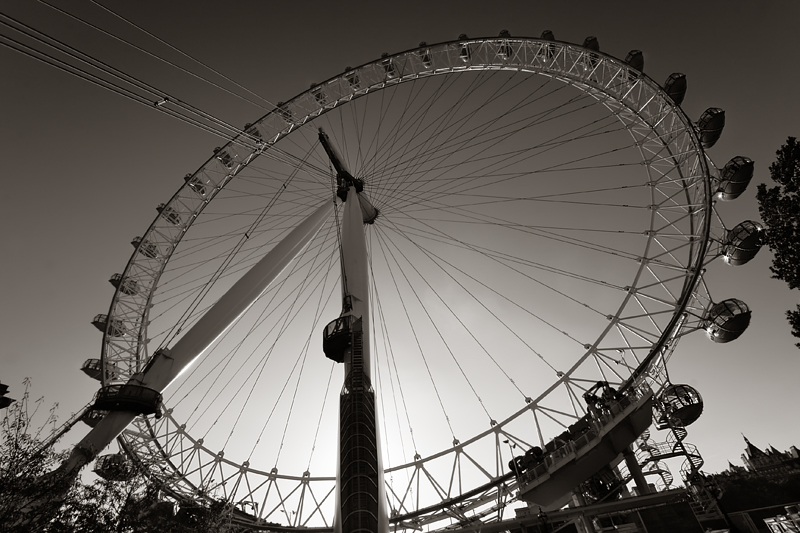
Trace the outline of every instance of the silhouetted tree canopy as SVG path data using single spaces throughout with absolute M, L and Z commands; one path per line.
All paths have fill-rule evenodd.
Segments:
M 800 477 L 796 476 L 782 483 L 758 477 L 741 477 L 725 482 L 720 502 L 727 512 L 733 512 L 792 503 L 800 500 Z
M 54 451 L 47 426 L 55 426 L 55 416 L 53 408 L 44 423 L 37 427 L 33 422 L 37 411 L 42 405 L 42 400 L 30 401 L 28 393 L 29 382 L 26 382 L 26 391 L 21 400 L 10 405 L 4 412 L 0 412 L 0 533 L 28 533 L 33 531 L 47 533 L 72 533 L 78 531 L 85 533 L 186 533 L 225 532 L 230 524 L 231 507 L 224 502 L 217 502 L 204 506 L 193 504 L 179 506 L 176 501 L 159 497 L 159 489 L 138 471 L 130 480 L 122 482 L 99 479 L 89 484 L 63 474 L 57 469 L 68 453 Z
M 758 184 L 756 199 L 758 200 L 760 216 L 766 227 L 765 241 L 774 255 L 773 263 L 770 268 L 775 278 L 785 281 L 791 290 L 800 288 L 800 144 L 795 137 L 788 137 L 787 141 L 776 153 L 777 159 L 769 168 L 771 179 L 778 184 L 769 188 L 764 184 Z M 800 337 L 800 304 L 796 309 L 787 311 L 787 318 L 792 327 L 792 334 L 796 337 Z M 795 345 L 800 349 L 800 342 Z

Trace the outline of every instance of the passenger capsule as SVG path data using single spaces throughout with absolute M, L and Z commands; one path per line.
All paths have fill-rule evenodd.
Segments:
M 626 55 L 625 62 L 634 69 L 639 72 L 643 72 L 644 68 L 644 58 L 643 54 L 641 50 L 632 50 Z
M 177 211 L 171 207 L 162 203 L 157 205 L 157 210 L 161 217 L 170 223 L 174 225 L 180 225 L 181 222 L 181 218 Z
M 257 126 L 249 123 L 246 123 L 244 129 L 245 133 L 254 139 L 261 140 L 262 136 Z
M 462 43 L 460 51 L 460 58 L 465 64 L 471 60 L 471 46 L 467 43 Z M 465 34 L 460 34 L 458 38 L 460 40 L 465 40 L 469 37 Z
M 687 83 L 685 75 L 681 73 L 673 73 L 668 78 L 665 83 L 663 88 L 666 93 L 673 101 L 677 105 L 681 105 L 684 99 L 687 89 Z
M 164 521 L 169 521 L 166 523 L 171 523 L 176 514 L 175 509 L 175 503 L 171 501 L 165 500 L 163 501 L 155 501 L 142 510 L 140 516 L 144 521 L 152 523 L 164 523 Z
M 701 116 L 697 123 L 702 147 L 706 149 L 713 147 L 719 139 L 725 124 L 725 111 L 719 108 L 708 108 Z
M 419 43 L 420 50 L 416 51 L 418 56 L 426 68 L 431 68 L 432 64 L 431 56 L 430 55 L 430 51 L 427 47 L 427 42 L 423 41 Z
M 725 343 L 736 339 L 745 331 L 749 324 L 751 319 L 751 312 L 745 303 L 737 299 L 727 299 L 712 306 L 707 312 L 704 321 L 704 326 L 709 338 L 713 341 L 719 343 Z
M 102 370 L 103 366 L 101 360 L 96 358 L 90 358 L 85 361 L 81 368 L 84 373 L 91 378 L 102 382 Z M 106 363 L 106 377 L 109 381 L 115 379 L 119 374 L 119 368 L 112 363 Z
M 109 280 L 110 283 L 122 293 L 126 295 L 134 295 L 138 293 L 138 283 L 136 279 L 125 277 L 118 273 L 115 273 Z
M 547 45 L 544 49 L 544 55 L 545 59 L 550 60 L 553 56 L 555 52 L 555 45 Z M 547 41 L 555 41 L 554 33 L 549 30 L 544 30 L 541 35 L 540 39 Z
M 318 105 L 324 105 L 328 103 L 328 98 L 326 94 L 323 89 L 323 87 L 315 84 L 311 84 L 311 92 Z
M 396 78 L 396 71 L 394 67 L 392 59 L 388 57 L 390 55 L 384 52 L 381 56 L 382 57 L 381 64 L 387 77 L 391 79 Z
M 89 409 L 81 416 L 81 420 L 87 425 L 92 428 L 96 426 L 108 413 L 108 411 Z
M 583 47 L 593 51 L 587 54 L 588 62 L 584 64 L 584 67 L 589 68 L 593 68 L 597 65 L 598 59 L 598 55 L 594 52 L 599 52 L 599 43 L 596 37 L 590 36 L 585 39 L 583 43 Z
M 102 363 L 100 359 L 90 358 L 85 361 L 81 369 L 85 374 L 91 378 L 99 381 L 102 377 Z
M 729 201 L 737 198 L 744 192 L 752 178 L 754 173 L 754 162 L 749 158 L 742 156 L 736 156 L 729 161 L 722 170 L 718 184 L 718 188 L 717 192 L 723 201 Z
M 739 266 L 745 264 L 755 256 L 763 245 L 764 229 L 760 223 L 748 220 L 741 223 L 729 230 L 723 243 L 723 260 L 727 263 L 734 266 Z
M 214 150 L 215 157 L 225 168 L 230 169 L 233 167 L 234 162 L 233 158 L 229 152 L 217 146 Z
M 97 314 L 92 321 L 92 324 L 101 332 L 107 332 L 110 337 L 119 337 L 127 335 L 127 329 L 121 319 L 117 318 L 111 318 L 110 321 L 108 316 L 104 314 Z
M 350 86 L 354 89 L 360 88 L 360 78 L 357 72 L 352 70 L 349 66 L 345 68 L 345 78 Z
M 287 104 L 283 102 L 278 102 L 276 107 L 276 111 L 283 120 L 288 123 L 292 123 L 294 119 L 294 114 L 292 110 L 288 108 Z
M 207 190 L 205 185 L 201 179 L 197 175 L 187 174 L 184 179 L 188 186 L 193 190 L 200 196 L 206 196 Z
M 108 411 L 129 411 L 142 415 L 155 414 L 159 418 L 162 395 L 156 390 L 144 386 L 127 383 L 110 385 L 100 389 L 95 396 L 93 408 Z
M 666 426 L 666 413 L 677 418 L 683 426 L 687 426 L 698 420 L 702 413 L 703 409 L 703 400 L 698 391 L 689 385 L 679 384 L 677 385 L 673 384 L 665 388 L 659 397 L 659 399 L 666 412 L 664 417 L 660 418 L 657 422 L 657 426 L 661 429 Z
M 158 248 L 155 244 L 147 240 L 137 236 L 130 243 L 137 249 L 139 253 L 150 259 L 155 259 L 159 257 L 159 253 Z
M 133 465 L 126 455 L 120 453 L 101 456 L 96 461 L 94 471 L 97 475 L 109 481 L 127 481 L 133 478 L 134 472 Z
M 511 46 L 508 41 L 500 41 L 498 48 L 497 53 L 501 58 L 506 59 L 513 57 L 514 52 Z M 498 36 L 503 39 L 507 39 L 511 37 L 510 33 L 506 30 L 502 30 Z

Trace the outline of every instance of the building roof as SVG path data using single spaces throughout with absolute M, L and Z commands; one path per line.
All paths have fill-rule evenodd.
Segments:
M 752 458 L 758 456 L 762 456 L 766 455 L 764 452 L 750 442 L 747 437 L 743 435 L 745 441 L 747 445 L 745 449 L 746 453 L 747 453 L 748 457 Z

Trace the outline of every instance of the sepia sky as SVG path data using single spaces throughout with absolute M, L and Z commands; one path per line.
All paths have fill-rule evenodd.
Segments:
M 343 70 L 417 45 L 454 40 L 462 32 L 472 37 L 495 36 L 505 28 L 514 36 L 536 37 L 549 28 L 558 40 L 580 43 L 589 35 L 597 36 L 602 51 L 623 59 L 631 48 L 644 51 L 646 73 L 660 83 L 674 71 L 686 74 L 689 89 L 682 108 L 695 120 L 708 107 L 724 108 L 727 121 L 721 140 L 707 153 L 719 167 L 738 154 L 756 160 L 756 176 L 744 196 L 719 208 L 728 228 L 746 219 L 758 220 L 754 185 L 768 181 L 768 167 L 786 136 L 800 136 L 800 101 L 797 97 L 800 4 L 792 0 L 763 2 L 678 1 L 667 4 L 651 2 L 532 2 L 423 1 L 385 2 L 174 2 L 101 0 L 110 7 L 271 102 L 284 101 Z M 223 140 L 13 51 L 0 46 L 0 183 L 0 222 L 3 228 L 0 291 L 0 380 L 9 385 L 11 398 L 19 398 L 24 377 L 32 378 L 32 397 L 44 396 L 45 406 L 57 402 L 62 419 L 89 402 L 97 386 L 79 370 L 84 360 L 100 355 L 101 335 L 90 323 L 95 314 L 107 312 L 113 292 L 107 278 L 123 269 L 131 253 L 130 240 L 144 232 L 156 214 L 155 205 L 167 201 L 182 183 L 182 177 L 200 166 Z M 687 383 L 698 389 L 706 401 L 704 415 L 689 430 L 687 441 L 696 445 L 706 460 L 705 472 L 715 472 L 742 461 L 743 434 L 762 449 L 769 444 L 782 451 L 800 443 L 797 408 L 800 398 L 800 354 L 783 315 L 800 296 L 769 276 L 770 252 L 766 249 L 744 267 L 716 267 L 707 279 L 713 299 L 740 298 L 754 310 L 751 326 L 740 339 L 730 344 L 713 344 L 700 331 L 681 341 L 669 367 L 673 383 Z M 1 11 L 146 81 L 236 126 L 256 120 L 264 111 L 92 31 L 41 3 L 25 0 L 7 0 Z M 57 2 L 52 3 L 226 86 L 232 85 L 121 22 L 89 1 Z M 84 430 L 80 427 L 63 442 L 75 442 Z M 0 35 L 17 36 L 3 25 Z

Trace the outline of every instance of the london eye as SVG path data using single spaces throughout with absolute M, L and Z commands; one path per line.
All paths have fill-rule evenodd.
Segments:
M 249 527 L 341 529 L 350 508 L 395 529 L 442 529 L 503 521 L 524 503 L 548 511 L 562 507 L 588 478 L 629 463 L 630 447 L 651 424 L 653 408 L 697 411 L 700 400 L 669 382 L 666 365 L 683 335 L 702 329 L 717 343 L 735 339 L 747 325 L 751 311 L 736 299 L 713 302 L 704 284 L 705 265 L 722 255 L 732 265 L 743 264 L 759 250 L 758 224 L 746 222 L 729 231 L 720 226 L 712 205 L 739 196 L 752 174 L 752 162 L 740 156 L 718 170 L 706 153 L 722 132 L 724 112 L 711 108 L 695 122 L 681 110 L 686 78 L 676 73 L 661 85 L 647 76 L 639 50 L 620 60 L 602 52 L 593 37 L 579 45 L 556 41 L 548 31 L 539 38 L 512 37 L 505 31 L 499 37 L 455 40 L 384 56 L 312 86 L 252 123 L 185 178 L 175 194 L 156 207 L 154 222 L 132 241 L 133 255 L 110 280 L 115 289 L 110 308 L 93 321 L 103 333 L 102 355 L 83 369 L 102 383 L 88 421 L 100 434 L 117 424 L 121 449 L 169 494 L 181 501 L 225 500 L 233 506 L 237 523 Z M 107 474 L 129 471 L 119 456 L 107 456 Z M 350 412 L 367 412 L 368 426 L 346 424 Z M 79 446 L 95 454 L 92 432 Z

